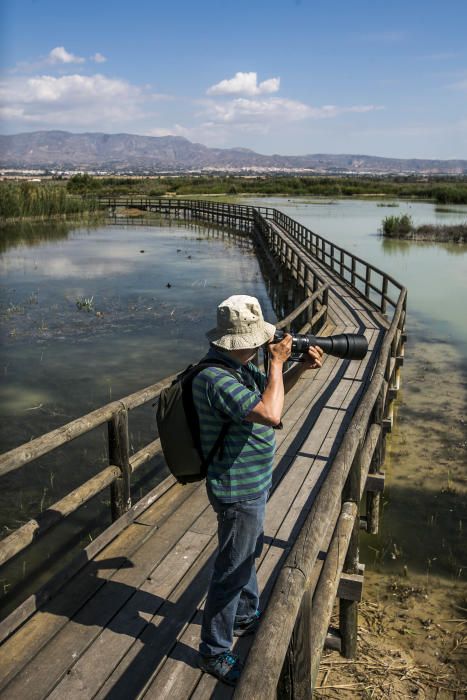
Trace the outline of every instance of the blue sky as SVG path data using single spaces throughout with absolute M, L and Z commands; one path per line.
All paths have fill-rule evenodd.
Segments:
M 408 158 L 467 158 L 467 2 L 460 0 L 433 1 L 279 0 L 165 2 L 140 0 L 126 1 L 0 0 L 2 34 L 1 71 L 2 133 L 54 129 L 159 135 L 175 134 L 215 147 L 243 146 L 264 153 L 298 154 L 313 153 L 356 153 Z

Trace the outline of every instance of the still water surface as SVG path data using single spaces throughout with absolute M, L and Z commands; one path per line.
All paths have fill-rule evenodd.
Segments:
M 204 333 L 215 323 L 215 306 L 233 292 L 258 296 L 268 320 L 276 320 L 262 274 L 249 242 L 243 237 L 233 237 L 195 225 L 142 225 L 138 223 L 90 228 L 49 225 L 10 228 L 3 237 L 0 267 L 3 279 L 0 304 L 3 339 L 1 355 L 1 438 L 3 451 L 54 428 L 106 402 L 132 392 L 182 368 L 203 354 L 205 347 Z M 461 577 L 466 563 L 464 541 L 466 477 L 466 405 L 467 327 L 465 312 L 467 297 L 467 247 L 382 240 L 377 232 L 385 215 L 409 213 L 416 223 L 449 223 L 467 220 L 467 207 L 455 207 L 455 212 L 437 212 L 431 203 L 398 202 L 398 208 L 383 208 L 375 201 L 327 201 L 304 199 L 263 198 L 249 202 L 279 208 L 311 229 L 388 272 L 409 288 L 409 340 L 396 430 L 391 437 L 386 468 L 388 479 L 382 530 L 378 538 L 365 538 L 363 555 L 367 562 L 384 570 L 399 571 L 404 567 L 434 576 Z M 0 496 L 2 536 L 55 501 L 101 468 L 107 459 L 105 430 L 74 442 L 65 454 L 61 449 L 40 463 L 4 477 Z M 108 516 L 108 503 L 97 498 L 70 519 L 56 543 L 62 552 L 71 552 L 70 542 L 83 544 L 77 533 L 86 522 L 91 536 Z M 137 410 L 131 420 L 133 450 L 153 438 L 154 421 L 151 409 Z M 38 573 L 51 552 L 44 546 L 41 561 L 20 560 L 5 575 L 3 587 L 7 599 L 11 579 L 26 578 L 32 568 Z M 154 463 L 143 470 L 133 489 L 137 498 L 160 478 Z M 88 301 L 89 310 L 77 308 L 76 301 Z

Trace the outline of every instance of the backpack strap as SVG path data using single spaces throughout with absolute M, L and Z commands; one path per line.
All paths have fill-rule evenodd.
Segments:
M 209 367 L 220 367 L 225 369 L 239 380 L 243 384 L 242 379 L 238 372 L 229 364 L 219 359 L 215 359 L 203 358 L 198 364 L 188 369 L 184 375 L 182 381 L 182 395 L 184 408 L 192 434 L 195 446 L 202 460 L 201 469 L 203 477 L 205 477 L 209 466 L 218 452 L 222 452 L 224 441 L 231 425 L 233 421 L 225 421 L 222 426 L 219 434 L 214 444 L 206 457 L 204 458 L 201 443 L 199 418 L 194 403 L 192 391 L 192 382 L 199 372 Z

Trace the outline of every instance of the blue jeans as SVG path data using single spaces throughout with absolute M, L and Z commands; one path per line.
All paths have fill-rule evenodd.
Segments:
M 217 515 L 218 523 L 218 540 L 219 546 L 205 606 L 201 631 L 200 653 L 205 656 L 213 656 L 230 650 L 233 640 L 233 631 L 235 626 L 252 618 L 258 608 L 259 598 L 255 564 L 255 559 L 261 554 L 263 542 L 263 527 L 268 490 L 255 499 L 233 503 L 221 503 L 207 487 L 208 497 Z

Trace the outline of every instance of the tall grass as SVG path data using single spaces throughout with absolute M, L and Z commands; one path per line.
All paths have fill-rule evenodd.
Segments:
M 38 217 L 46 218 L 50 216 L 72 214 L 96 210 L 96 203 L 92 198 L 88 199 L 68 194 L 65 188 L 59 185 L 46 185 L 38 183 L 24 182 L 19 183 L 13 182 L 1 182 L 0 187 L 0 219 Z

